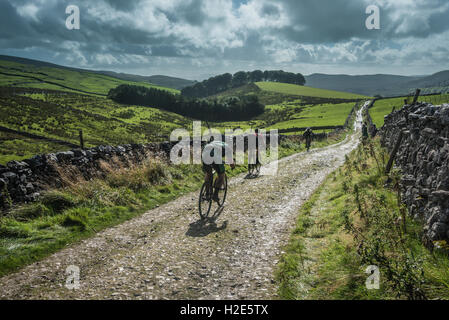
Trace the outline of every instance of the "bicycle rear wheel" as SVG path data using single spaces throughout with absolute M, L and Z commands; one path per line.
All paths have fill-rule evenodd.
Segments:
M 201 218 L 202 219 L 203 219 L 207 218 L 210 212 L 212 201 L 211 195 L 207 193 L 207 188 L 206 183 L 203 183 L 203 185 L 200 192 L 199 199 L 199 214 Z

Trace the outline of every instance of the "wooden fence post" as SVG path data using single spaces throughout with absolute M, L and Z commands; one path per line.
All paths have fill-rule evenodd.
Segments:
M 413 104 L 416 104 L 419 97 L 421 91 L 420 89 L 416 89 L 416 91 L 414 97 Z
M 82 130 L 79 130 L 80 147 L 82 149 L 84 149 L 84 145 L 83 134 Z
M 385 170 L 385 174 L 389 174 L 390 171 L 394 160 L 401 143 L 403 136 L 403 131 L 401 130 L 399 134 L 399 136 L 393 149 L 390 155 L 390 158 L 387 164 L 387 166 Z

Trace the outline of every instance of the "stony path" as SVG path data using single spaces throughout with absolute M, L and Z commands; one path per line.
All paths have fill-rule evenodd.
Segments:
M 273 280 L 273 271 L 292 230 L 300 207 L 330 172 L 343 164 L 345 156 L 358 145 L 361 116 L 359 111 L 356 133 L 338 144 L 306 153 L 301 153 L 279 160 L 279 175 L 245 179 L 244 174 L 230 180 L 227 200 L 224 209 L 216 214 L 214 221 L 200 222 L 197 212 L 197 192 L 186 195 L 132 220 L 99 233 L 94 237 L 71 246 L 56 253 L 44 260 L 26 267 L 19 272 L 0 279 L 0 299 L 33 299 L 276 299 L 276 287 Z M 80 267 L 80 288 L 73 290 L 66 289 L 66 269 L 70 264 Z

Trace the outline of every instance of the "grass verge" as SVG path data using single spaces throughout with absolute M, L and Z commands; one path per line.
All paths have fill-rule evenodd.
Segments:
M 406 209 L 401 203 L 398 192 L 395 186 L 399 178 L 399 172 L 392 172 L 393 182 L 385 187 L 386 178 L 383 173 L 388 156 L 376 140 L 359 146 L 347 159 L 345 165 L 330 175 L 309 200 L 301 208 L 293 233 L 277 268 L 276 276 L 279 286 L 279 297 L 283 299 L 449 299 L 449 255 L 443 244 L 432 252 L 426 249 L 422 243 L 422 222 L 413 220 L 407 216 Z M 380 288 L 368 290 L 366 286 L 367 278 L 371 275 L 366 273 L 366 268 L 371 265 L 378 266 L 380 273 Z

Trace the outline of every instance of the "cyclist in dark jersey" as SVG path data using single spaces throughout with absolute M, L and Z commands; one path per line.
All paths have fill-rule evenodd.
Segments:
M 213 137 L 211 137 L 208 143 L 204 146 L 203 150 L 202 163 L 203 163 L 202 167 L 205 174 L 205 182 L 208 189 L 210 185 L 210 181 L 213 177 L 212 169 L 216 171 L 218 176 L 216 180 L 214 186 L 215 190 L 212 199 L 217 202 L 219 202 L 218 195 L 219 190 L 223 184 L 226 170 L 223 159 L 226 150 L 230 151 L 233 155 L 233 149 L 223 142 L 219 141 L 214 141 Z M 209 154 L 213 159 L 215 150 L 222 150 L 221 161 L 215 164 L 215 160 L 210 164 L 206 164 L 203 158 L 205 154 Z M 233 170 L 235 167 L 235 162 L 233 157 L 233 161 L 230 165 Z M 207 194 L 210 194 L 210 190 L 208 190 Z
M 309 151 L 309 150 L 311 146 L 311 142 L 314 134 L 311 128 L 310 127 L 306 129 L 306 130 L 303 134 L 303 136 L 305 139 L 307 151 Z

